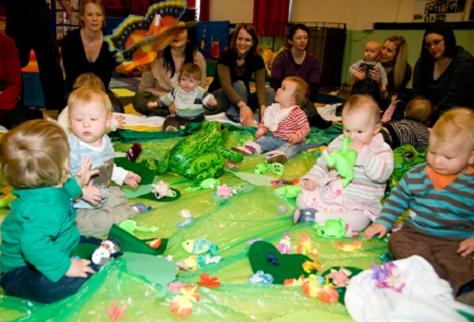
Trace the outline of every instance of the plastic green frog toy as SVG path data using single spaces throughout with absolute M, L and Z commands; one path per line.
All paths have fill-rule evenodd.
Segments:
M 336 170 L 342 178 L 342 183 L 343 187 L 347 187 L 348 184 L 353 180 L 354 174 L 354 167 L 358 156 L 357 152 L 349 147 L 351 140 L 349 137 L 345 137 L 342 144 L 340 148 L 334 151 L 327 156 L 326 160 L 329 167 L 337 169 Z
M 176 173 L 197 181 L 201 181 L 208 178 L 215 178 L 221 175 L 224 169 L 224 160 L 227 159 L 236 163 L 242 161 L 242 155 L 234 151 L 225 148 L 224 144 L 227 137 L 227 133 L 223 125 L 218 122 L 203 122 L 200 131 L 186 137 L 172 148 L 168 154 L 160 164 L 159 173 L 162 174 L 169 170 Z
M 345 221 L 341 218 L 336 218 L 338 219 L 329 219 L 324 222 L 324 224 L 316 224 L 315 227 L 317 235 L 321 237 L 328 238 L 341 238 L 346 236 L 346 225 Z

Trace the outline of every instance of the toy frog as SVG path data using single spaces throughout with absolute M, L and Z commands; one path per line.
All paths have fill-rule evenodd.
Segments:
M 347 187 L 347 186 L 352 180 L 354 176 L 354 168 L 358 155 L 356 151 L 350 148 L 351 139 L 349 137 L 345 137 L 342 144 L 340 148 L 334 151 L 328 155 L 326 159 L 328 166 L 335 169 L 343 179 L 342 181 L 343 187 Z
M 163 174 L 168 170 L 197 181 L 201 181 L 208 178 L 215 178 L 221 175 L 224 169 L 224 159 L 228 159 L 232 162 L 237 163 L 242 161 L 242 155 L 237 152 L 225 148 L 224 145 L 227 135 L 226 131 L 222 123 L 216 122 L 207 122 L 205 121 L 198 132 L 188 136 L 174 146 L 160 164 L 158 173 Z
M 346 236 L 346 225 L 345 221 L 341 218 L 336 218 L 338 219 L 329 219 L 324 222 L 324 224 L 316 224 L 315 227 L 317 235 L 321 237 L 328 238 L 341 238 Z

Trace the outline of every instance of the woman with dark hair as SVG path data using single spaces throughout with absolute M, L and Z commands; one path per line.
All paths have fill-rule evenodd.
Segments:
M 109 47 L 106 41 L 104 41 L 103 29 L 105 25 L 105 9 L 102 0 L 82 0 L 80 8 L 80 28 L 69 32 L 61 41 L 61 53 L 66 77 L 65 84 L 66 93 L 68 94 L 72 91 L 75 80 L 81 75 L 85 73 L 93 73 L 101 79 L 106 89 L 108 95 L 111 101 L 115 112 L 123 112 L 123 107 L 117 98 L 109 88 L 113 70 L 118 64 L 115 59 L 113 53 L 109 51 Z
M 453 32 L 450 27 L 443 25 L 434 25 L 425 31 L 423 38 L 423 44 L 420 57 L 415 66 L 413 85 L 413 91 L 415 96 L 423 96 L 429 99 L 434 105 L 434 116 L 432 119 L 432 124 L 436 121 L 442 113 L 454 106 L 463 106 L 474 108 L 474 58 L 470 53 L 461 47 L 456 45 L 456 40 Z
M 204 56 L 195 48 L 195 39 L 196 32 L 194 27 L 183 28 L 180 32 L 176 34 L 170 44 L 162 51 L 158 53 L 157 58 L 151 65 L 150 70 L 143 72 L 139 87 L 139 92 L 136 93 L 133 104 L 135 109 L 142 114 L 147 115 L 151 115 L 166 116 L 170 114 L 169 107 L 160 105 L 159 98 L 170 92 L 179 85 L 178 75 L 182 66 L 187 63 L 194 63 L 199 66 L 202 72 L 201 82 L 201 86 L 205 85 L 206 77 L 206 62 Z
M 273 89 L 265 87 L 266 69 L 262 56 L 258 54 L 258 46 L 259 40 L 254 25 L 244 23 L 239 25 L 231 37 L 230 47 L 224 51 L 218 61 L 216 74 L 209 88 L 212 93 L 220 103 L 228 107 L 226 114 L 228 118 L 245 126 L 256 125 L 253 116 L 254 112 L 259 110 L 260 120 L 262 120 L 266 106 L 271 104 L 275 93 Z M 255 80 L 256 92 L 251 94 L 249 84 L 253 76 Z
M 309 30 L 304 24 L 296 24 L 290 27 L 288 34 L 288 48 L 281 52 L 274 60 L 272 64 L 272 68 L 270 84 L 275 91 L 280 87 L 283 79 L 288 76 L 297 76 L 305 80 L 309 84 L 310 95 L 305 105 L 301 107 L 308 117 L 311 126 L 315 126 L 319 128 L 326 128 L 332 125 L 332 122 L 323 120 L 312 103 L 316 100 L 318 94 L 320 82 L 321 68 L 320 63 L 317 58 L 306 51 L 309 40 Z

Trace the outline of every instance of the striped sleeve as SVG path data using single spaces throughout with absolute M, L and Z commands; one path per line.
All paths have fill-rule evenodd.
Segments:
M 165 105 L 168 106 L 172 103 L 174 102 L 174 89 L 173 91 L 160 97 L 160 102 Z
M 277 137 L 287 140 L 289 134 L 297 134 L 299 143 L 303 142 L 309 133 L 310 129 L 309 123 L 306 115 L 299 107 L 295 107 L 288 115 L 279 125 L 277 130 L 273 134 Z
M 362 165 L 367 176 L 371 180 L 378 183 L 384 183 L 388 180 L 392 173 L 394 164 L 393 157 L 393 153 L 389 146 L 380 142 L 380 144 L 372 144 L 369 146 L 364 146 L 359 153 L 357 163 Z M 376 140 L 382 140 L 384 139 L 378 138 Z
M 413 172 L 408 172 L 401 180 L 397 186 L 397 187 L 393 189 L 389 197 L 385 200 L 384 205 L 379 217 L 375 222 L 382 224 L 390 229 L 397 218 L 408 208 L 413 196 L 412 192 L 410 190 L 409 183 L 414 180 L 413 176 Z

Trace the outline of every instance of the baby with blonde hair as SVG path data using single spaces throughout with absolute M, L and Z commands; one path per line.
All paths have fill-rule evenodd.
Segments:
M 474 112 L 467 108 L 453 108 L 442 115 L 431 130 L 426 164 L 418 165 L 404 176 L 386 200 L 380 217 L 365 232 L 366 238 L 370 239 L 374 236 L 383 237 L 392 227 L 397 218 L 408 209 L 409 217 L 401 229 L 390 236 L 389 247 L 395 258 L 400 259 L 415 255 L 423 256 L 433 267 L 440 277 L 447 280 L 451 285 L 455 296 L 471 291 L 474 286 L 474 213 Z M 471 295 L 470 305 L 474 304 Z
M 138 212 L 129 204 L 127 199 L 119 187 L 110 185 L 111 180 L 120 186 L 124 184 L 134 187 L 138 186 L 141 180 L 140 176 L 115 165 L 114 160 L 114 150 L 110 139 L 107 134 L 109 131 L 112 118 L 112 106 L 107 94 L 101 88 L 85 86 L 74 90 L 69 97 L 68 103 L 69 111 L 69 122 L 72 133 L 68 136 L 70 148 L 70 167 L 73 174 L 79 166 L 81 158 L 88 157 L 92 160 L 93 168 L 99 170 L 99 175 L 93 178 L 89 184 L 83 190 L 83 198 L 74 204 L 78 214 L 77 224 L 82 234 L 99 236 L 107 233 L 112 225 L 134 216 Z

